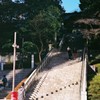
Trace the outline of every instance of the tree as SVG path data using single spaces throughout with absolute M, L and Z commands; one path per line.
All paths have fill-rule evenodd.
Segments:
M 23 4 L 18 4 L 11 1 L 13 0 L 2 0 L 0 4 L 0 48 L 1 46 L 0 50 L 5 51 L 3 50 L 4 48 L 5 47 L 6 47 L 6 51 L 8 46 L 9 48 L 9 46 L 11 47 L 9 44 L 10 42 L 10 44 L 13 43 L 13 34 L 15 30 L 16 32 L 19 28 L 19 27 L 23 25 L 24 19 L 25 18 L 21 18 L 21 13 L 22 15 L 24 11 L 23 10 L 19 10 L 23 8 Z M 4 44 L 5 46 L 3 46 Z
M 29 21 L 29 27 L 32 32 L 31 33 L 33 39 L 33 43 L 36 45 L 38 53 L 39 53 L 39 59 L 41 62 L 41 55 L 43 51 L 48 49 L 48 44 L 50 40 L 53 44 L 54 40 L 55 32 L 59 32 L 58 31 L 60 27 L 60 23 L 61 24 L 59 16 L 60 16 L 60 10 L 56 7 L 50 6 L 45 10 L 43 10 L 36 15 L 33 19 Z M 38 38 L 38 42 L 37 40 Z
M 58 34 L 60 26 L 61 21 L 60 16 L 64 11 L 61 6 L 61 0 L 42 0 L 42 3 L 41 0 L 17 0 L 14 2 L 11 1 L 13 0 L 6 1 L 8 0 L 3 0 L 0 4 L 0 24 L 2 27 L 2 29 L 0 29 L 0 38 L 3 40 L 0 45 L 1 45 L 1 48 L 5 43 L 7 44 L 10 38 L 11 44 L 13 41 L 13 32 L 16 31 L 17 31 L 18 35 L 18 43 L 22 48 L 22 37 L 23 35 L 25 41 L 30 42 L 34 43 L 33 44 L 36 48 L 39 53 L 40 56 L 44 50 L 47 50 L 47 45 L 48 47 L 49 40 L 53 42 L 52 43 L 54 42 L 54 34 L 56 33 Z M 7 36 L 5 35 L 9 36 L 9 39 L 4 37 Z M 41 60 L 41 56 L 40 58 L 39 56 L 40 62 Z M 8 44 L 7 48 L 9 46 Z M 6 42 L 5 41 L 6 39 Z
M 90 11 L 94 10 L 92 11 L 100 10 L 100 5 L 99 7 L 100 1 L 98 0 L 93 1 L 95 0 L 80 0 L 80 8 L 82 11 L 85 10 L 92 10 Z

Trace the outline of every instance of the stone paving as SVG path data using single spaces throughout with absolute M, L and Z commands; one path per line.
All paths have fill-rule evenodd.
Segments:
M 79 62 L 78 59 L 74 60 L 67 61 L 66 54 L 67 53 L 59 53 L 56 55 L 54 55 L 53 59 L 52 59 L 47 67 L 40 73 L 42 76 L 38 84 L 33 91 L 31 90 L 29 94 L 30 94 L 30 97 L 27 97 L 26 100 L 80 100 L 80 86 L 81 70 L 82 62 Z M 28 95 L 27 93 L 26 95 Z

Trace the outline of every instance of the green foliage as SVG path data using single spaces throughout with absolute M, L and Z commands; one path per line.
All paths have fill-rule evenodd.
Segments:
M 29 25 L 31 26 L 29 26 L 33 32 L 31 33 L 37 37 L 42 36 L 40 37 L 44 37 L 41 39 L 45 40 L 45 43 L 51 40 L 52 40 L 53 43 L 54 39 L 54 33 L 57 32 L 57 34 L 61 25 L 60 17 L 60 13 L 61 14 L 58 8 L 57 7 L 49 6 L 46 10 L 46 11 L 43 10 L 36 15 L 31 21 L 30 19 Z
M 100 6 L 100 1 L 98 0 L 80 0 L 80 9 L 83 10 L 88 10 L 92 9 L 93 10 L 97 10 L 98 9 L 99 11 L 100 7 L 99 4 Z
M 95 65 L 94 65 L 96 67 L 96 75 L 94 76 L 94 74 L 93 73 L 88 73 L 88 84 L 90 84 L 88 85 L 88 100 L 99 100 L 100 99 L 100 60 L 97 60 L 100 59 L 99 57 L 99 54 L 98 54 L 99 52 L 97 53 L 97 51 L 92 52 L 92 54 L 94 59 L 91 61 L 91 63 L 94 63 Z M 96 63 L 98 61 L 98 63 Z M 96 58 L 97 58 L 97 59 Z M 96 64 L 95 63 L 96 63 Z M 91 80 L 92 79 L 92 80 Z
M 96 68 L 96 73 L 94 76 L 94 73 L 88 73 L 88 100 L 99 100 L 100 98 L 100 53 L 99 55 L 100 51 L 96 51 L 94 50 L 90 52 L 92 55 L 91 65 L 92 64 L 96 64 L 94 65 Z M 97 62 L 98 60 L 98 64 Z
M 98 50 L 91 50 L 90 48 L 89 54 L 93 56 L 91 57 L 89 57 L 89 63 L 92 65 L 96 64 L 100 62 L 100 51 Z
M 3 52 L 12 52 L 12 43 L 6 43 L 8 44 L 4 44 L 2 47 Z
M 23 43 L 23 45 L 22 52 L 26 53 L 29 52 L 33 52 L 34 49 L 33 44 L 32 42 L 27 42 L 27 41 Z
M 96 64 L 95 65 L 97 69 L 97 72 L 100 73 L 100 63 Z
M 13 43 L 13 35 L 14 31 L 17 31 L 18 35 L 17 36 L 17 42 L 21 50 L 19 51 L 28 52 L 33 52 L 37 50 L 38 54 L 40 51 L 41 55 L 43 51 L 47 51 L 48 47 L 49 40 L 50 42 L 51 40 L 53 44 L 54 40 L 54 35 L 56 31 L 57 35 L 59 33 L 59 29 L 61 25 L 61 19 L 60 17 L 61 15 L 64 11 L 61 6 L 61 0 L 42 0 L 42 3 L 41 0 L 16 0 L 16 2 L 12 2 L 12 0 L 3 0 L 0 4 L 0 40 L 0 47 L 4 46 L 3 47 L 3 49 L 8 46 L 9 46 L 9 43 L 6 41 L 10 40 L 8 39 L 8 35 L 11 40 L 10 44 Z M 22 47 L 23 38 L 24 40 L 23 46 Z M 34 49 L 36 50 L 33 50 Z
M 100 98 L 100 75 L 96 75 L 90 83 L 90 85 L 88 89 L 88 95 L 89 97 L 88 96 L 89 100 L 99 100 Z

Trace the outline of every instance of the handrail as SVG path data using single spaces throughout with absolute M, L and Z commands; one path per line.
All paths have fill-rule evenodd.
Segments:
M 83 57 L 82 65 L 81 72 L 81 85 L 80 89 L 82 90 L 80 90 L 81 96 L 81 100 L 87 100 L 87 55 L 85 54 L 85 50 L 84 48 Z
M 27 91 L 31 85 L 34 81 L 36 76 L 39 72 L 48 62 L 52 56 L 52 54 L 54 50 L 54 49 L 50 51 L 46 56 L 43 61 L 31 74 L 24 83 L 25 83 L 25 90 Z
M 30 75 L 27 79 L 24 80 L 26 81 L 19 82 L 21 83 L 16 87 L 15 88 L 16 92 L 18 89 L 20 85 L 21 87 L 22 82 L 25 84 L 25 91 L 27 91 L 30 87 L 32 83 L 33 83 L 36 76 L 39 72 L 48 62 L 52 56 L 52 55 L 55 50 L 56 49 L 52 49 L 46 56 L 41 63 Z M 10 100 L 11 96 L 10 97 L 11 93 L 9 93 L 4 100 Z
M 19 88 L 20 88 L 22 84 L 26 79 L 27 78 L 24 79 L 16 86 L 14 90 L 17 92 Z M 5 98 L 4 100 L 11 100 L 11 91 Z

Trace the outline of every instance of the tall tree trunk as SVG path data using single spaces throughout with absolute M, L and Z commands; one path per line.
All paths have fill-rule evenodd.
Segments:
M 39 53 L 39 59 L 40 63 L 42 60 L 41 55 L 43 51 L 43 43 L 41 37 L 41 35 L 39 35 L 40 43 L 41 45 Z

